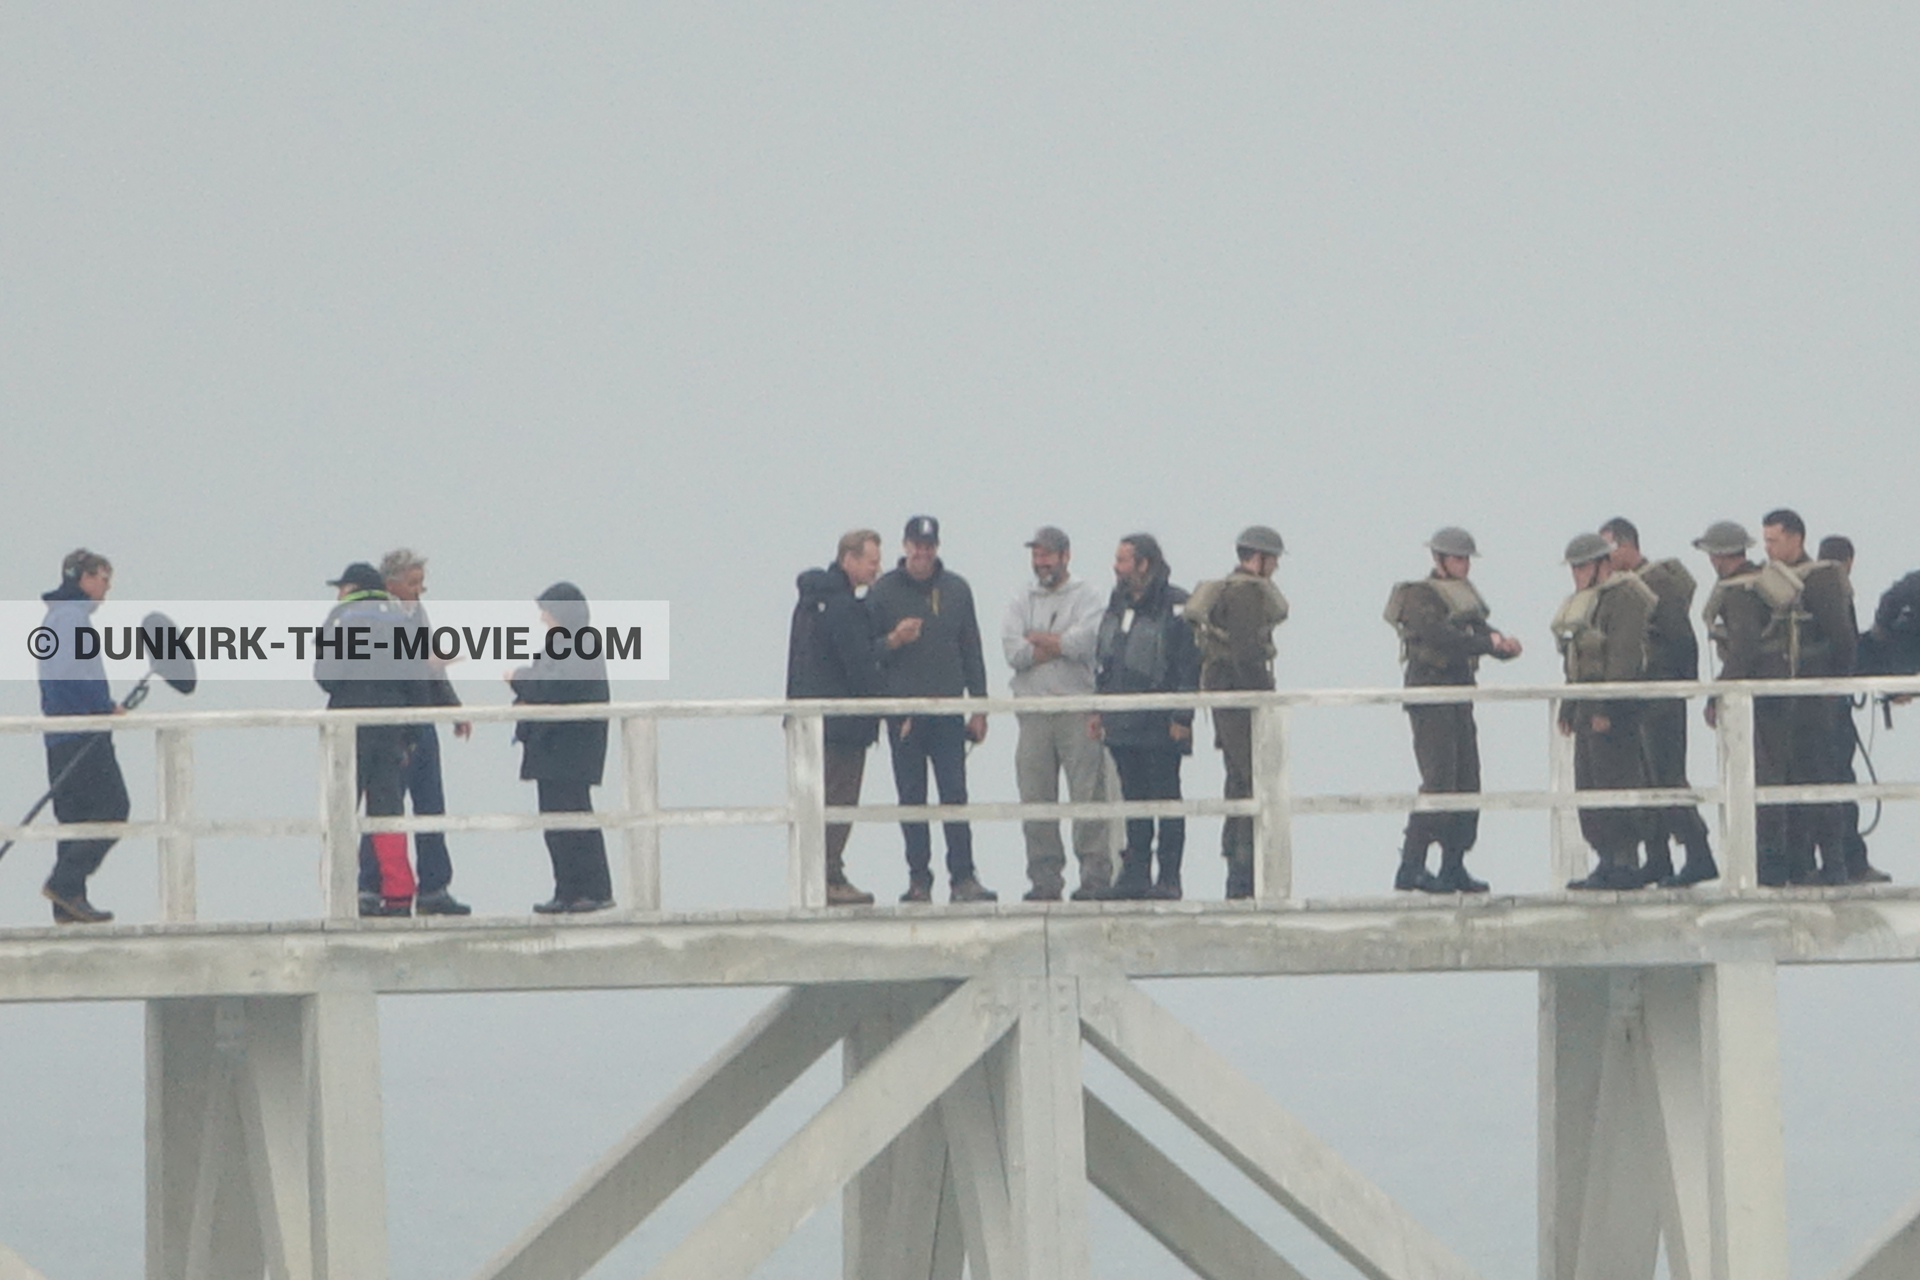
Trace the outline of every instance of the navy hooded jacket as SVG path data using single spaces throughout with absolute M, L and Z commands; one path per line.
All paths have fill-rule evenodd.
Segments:
M 98 603 L 83 593 L 77 582 L 67 582 L 42 596 L 49 606 L 43 625 L 54 630 L 59 639 L 59 651 L 37 663 L 42 715 L 56 716 L 109 715 L 117 708 L 105 674 L 103 659 L 97 652 L 87 659 L 74 656 L 75 629 L 86 626 Z M 48 734 L 49 741 L 74 736 L 70 734 Z

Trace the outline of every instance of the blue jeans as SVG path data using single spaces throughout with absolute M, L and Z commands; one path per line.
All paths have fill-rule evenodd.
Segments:
M 405 797 L 410 795 L 414 816 L 443 815 L 446 811 L 437 725 L 431 724 L 405 726 L 409 753 L 402 778 Z M 452 869 L 444 833 L 422 831 L 413 836 L 419 894 L 427 894 L 444 890 L 450 885 Z M 370 837 L 362 836 L 359 849 L 361 891 L 379 892 L 380 881 Z
M 961 716 L 919 716 L 889 719 L 886 726 L 900 805 L 925 805 L 928 801 L 928 768 L 931 764 L 941 804 L 963 804 L 967 802 L 965 770 L 965 722 Z M 947 870 L 955 883 L 976 877 L 968 822 L 944 822 Z M 914 881 L 930 881 L 931 842 L 929 825 L 924 822 L 902 822 L 906 859 Z M 902 724 L 910 722 L 910 731 L 902 734 Z

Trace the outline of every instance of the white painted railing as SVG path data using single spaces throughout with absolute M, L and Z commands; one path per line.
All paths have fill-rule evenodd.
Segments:
M 624 835 L 625 907 L 644 913 L 661 909 L 660 836 L 664 828 L 784 825 L 789 829 L 789 902 L 800 908 L 824 906 L 826 823 L 1250 815 L 1255 821 L 1255 902 L 1274 907 L 1292 899 L 1294 816 L 1477 809 L 1550 811 L 1554 876 L 1577 876 L 1588 859 L 1576 825 L 1578 808 L 1713 804 L 1720 810 L 1721 889 L 1736 891 L 1756 886 L 1756 804 L 1920 798 L 1920 782 L 1758 787 L 1754 767 L 1754 699 L 1761 696 L 1920 695 L 1920 678 L 1416 688 L 1026 698 L 677 701 L 495 707 L 141 712 L 108 722 L 34 716 L 0 717 L 0 735 L 101 728 L 156 733 L 158 803 L 153 821 L 0 827 L 0 839 L 34 841 L 101 836 L 154 837 L 158 846 L 161 920 L 182 923 L 196 919 L 195 843 L 201 838 L 320 837 L 325 914 L 336 919 L 356 916 L 359 836 L 378 831 L 510 832 L 568 828 L 604 828 Z M 1172 707 L 1253 709 L 1254 796 L 1244 799 L 835 807 L 825 805 L 822 767 L 825 716 L 1118 711 Z M 356 725 L 604 719 L 619 727 L 623 773 L 619 807 L 582 814 L 455 814 L 368 819 L 357 812 L 354 729 Z M 1461 703 L 1542 702 L 1549 708 L 1549 789 L 1450 794 L 1374 793 L 1295 794 L 1292 779 L 1291 713 L 1294 708 Z M 1575 792 L 1571 740 L 1552 731 L 1562 698 L 1718 699 L 1719 774 L 1714 786 Z M 212 731 L 311 726 L 321 738 L 319 805 L 312 818 L 213 820 L 195 816 L 195 739 Z M 658 727 L 662 720 L 785 719 L 788 801 L 770 806 L 664 807 L 660 804 Z

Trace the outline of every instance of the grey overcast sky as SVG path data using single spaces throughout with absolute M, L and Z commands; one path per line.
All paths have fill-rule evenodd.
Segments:
M 1074 533 L 1080 572 L 1104 581 L 1113 540 L 1140 527 L 1160 534 L 1182 583 L 1226 569 L 1234 531 L 1258 520 L 1286 535 L 1283 685 L 1382 685 L 1399 675 L 1379 606 L 1437 524 L 1467 524 L 1488 554 L 1477 573 L 1500 621 L 1532 646 L 1492 680 L 1557 679 L 1545 625 L 1566 585 L 1557 557 L 1569 535 L 1626 513 L 1655 555 L 1678 554 L 1709 521 L 1795 505 L 1815 531 L 1853 534 L 1866 596 L 1920 561 L 1913 519 L 1920 14 L 1912 5 L 1185 4 L 1181 5 L 75 4 L 0 4 L 0 428 L 10 508 L 0 594 L 37 595 L 76 544 L 106 551 L 128 598 L 318 598 L 342 564 L 406 543 L 428 552 L 439 596 L 521 599 L 566 576 L 597 597 L 672 602 L 675 676 L 646 696 L 752 696 L 779 690 L 794 572 L 824 559 L 843 528 L 941 516 L 949 565 L 973 579 L 987 627 L 1025 576 L 1021 541 L 1043 520 Z M 1350 1046 L 1311 1121 L 1354 1131 L 1374 1172 L 1493 1277 L 1531 1268 L 1527 1111 L 1529 986 L 1461 990 L 1463 1021 L 1497 1011 L 1522 1057 L 1487 1075 L 1451 1060 L 1400 1090 L 1378 1058 L 1451 1051 Z M 1824 1198 L 1794 1229 L 1799 1263 L 1831 1265 L 1920 1179 L 1913 1113 L 1855 1126 L 1833 1109 L 1790 1113 L 1789 1136 L 1902 1134 L 1872 1163 L 1848 1162 L 1836 1137 L 1794 1167 Z M 1443 1039 L 1449 1015 L 1374 986 L 1366 1002 L 1289 1007 L 1300 1028 L 1248 1046 L 1245 1061 L 1407 1017 Z M 1404 728 L 1383 716 L 1304 769 L 1320 784 L 1410 787 Z M 574 1171 L 557 1164 L 548 1182 L 490 1200 L 474 1238 L 447 1252 L 395 1236 L 410 1275 L 469 1271 L 496 1244 L 489 1213 L 523 1218 Z M 1462 1100 L 1435 1140 L 1493 1144 L 1484 1196 L 1435 1152 L 1404 1156 L 1433 1096 Z M 1346 864 L 1302 865 L 1310 888 L 1378 889 L 1394 830 L 1377 823 Z M 38 919 L 39 845 L 3 866 L 4 920 Z M 1494 869 L 1540 878 L 1537 829 L 1489 824 Z M 499 744 L 452 761 L 456 807 L 512 773 Z M 1538 724 L 1494 732 L 1496 782 L 1537 771 Z M 974 764 L 980 793 L 1010 792 L 1007 724 Z M 857 846 L 872 888 L 892 890 L 898 852 L 882 830 Z M 51 1219 L 0 1198 L 0 1238 L 25 1249 Z M 0 775 L 23 808 L 39 785 L 38 760 L 14 742 Z M 1784 1017 L 1802 1030 L 1841 1006 L 1788 980 Z M 670 783 L 718 792 L 730 760 L 669 762 Z M 1018 853 L 1006 832 L 987 866 L 1002 892 L 1018 890 Z M 128 898 L 151 865 L 130 846 L 116 855 Z M 1191 992 L 1182 1013 L 1219 1023 L 1234 1007 Z M 1902 880 L 1920 876 L 1908 845 L 1879 845 Z M 25 685 L 0 688 L 0 711 L 33 706 Z M 1896 733 L 1888 757 L 1912 777 L 1916 753 Z M 520 902 L 535 853 L 498 890 Z M 117 1046 L 137 1058 L 137 1025 L 113 1022 Z M 310 804 L 306 774 L 273 784 Z M 1131 1257 L 1112 1274 L 1168 1274 Z

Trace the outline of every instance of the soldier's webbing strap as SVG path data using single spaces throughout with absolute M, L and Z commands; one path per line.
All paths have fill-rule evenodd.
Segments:
M 1468 627 L 1486 620 L 1490 611 L 1475 587 L 1467 580 L 1430 577 L 1395 584 L 1383 616 L 1395 628 L 1401 639 L 1401 662 L 1415 659 L 1432 666 L 1445 666 L 1450 660 L 1446 654 L 1431 652 L 1422 646 L 1406 620 L 1407 606 L 1413 593 L 1420 591 L 1432 592 L 1446 610 L 1446 621 L 1449 626 Z M 1469 662 L 1477 668 L 1477 658 Z

